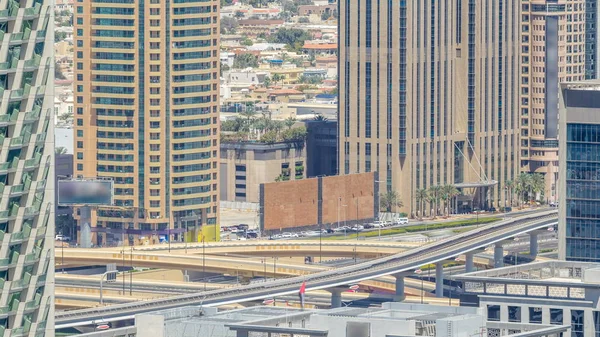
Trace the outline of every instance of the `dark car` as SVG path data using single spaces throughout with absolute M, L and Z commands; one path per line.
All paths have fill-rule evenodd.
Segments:
M 254 232 L 247 232 L 246 234 L 246 238 L 258 238 L 258 233 Z
M 364 229 L 370 229 L 375 227 L 374 225 L 369 223 L 370 224 L 364 224 Z

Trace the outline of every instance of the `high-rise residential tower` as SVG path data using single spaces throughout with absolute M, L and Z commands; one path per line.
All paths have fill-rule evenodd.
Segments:
M 54 336 L 54 200 L 54 133 L 52 121 L 54 68 L 53 49 L 54 38 L 52 2 L 44 0 L 16 1 L 9 0 L 0 4 L 0 289 L 0 336 Z
M 74 83 L 75 107 L 75 169 L 74 176 L 82 178 L 113 179 L 115 188 L 114 208 L 100 208 L 92 214 L 93 244 L 101 244 L 121 240 L 120 230 L 125 230 L 130 242 L 142 237 L 156 239 L 155 233 L 177 233 L 183 228 L 189 229 L 218 223 L 218 199 L 217 178 L 219 135 L 218 105 L 219 87 L 219 1 L 215 0 L 92 0 L 75 3 L 74 25 L 75 79 Z M 113 237 L 108 232 L 120 233 Z M 174 234 L 174 240 L 182 237 Z
M 415 212 L 422 207 L 417 204 L 416 190 L 449 184 L 463 188 L 473 199 L 466 199 L 454 206 L 460 208 L 466 204 L 488 207 L 505 206 L 504 182 L 518 175 L 518 123 L 519 75 L 520 3 L 508 1 L 451 0 L 445 1 L 425 0 L 411 1 L 339 0 L 340 67 L 339 82 L 339 174 L 377 170 L 380 174 L 381 190 L 393 190 L 399 193 L 406 211 Z
M 545 175 L 545 200 L 552 202 L 557 202 L 558 164 L 558 97 L 559 83 L 583 80 L 586 76 L 586 43 L 585 39 L 586 21 L 586 0 L 527 0 L 521 2 L 522 9 L 521 58 L 521 103 L 520 107 L 521 145 L 521 169 L 525 172 L 540 173 Z

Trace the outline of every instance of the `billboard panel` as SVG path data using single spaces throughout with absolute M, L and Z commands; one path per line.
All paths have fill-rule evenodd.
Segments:
M 109 180 L 90 180 L 86 181 L 80 180 L 58 180 L 58 205 L 90 205 L 111 206 L 113 203 L 113 182 Z

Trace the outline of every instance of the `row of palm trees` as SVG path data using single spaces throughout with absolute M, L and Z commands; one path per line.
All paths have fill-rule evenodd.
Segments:
M 430 215 L 435 216 L 442 215 L 447 216 L 450 209 L 450 203 L 453 199 L 455 197 L 461 194 L 461 192 L 454 185 L 448 184 L 441 186 L 432 186 L 428 189 L 420 189 L 416 190 L 415 195 L 416 200 L 418 203 L 419 212 L 418 216 L 422 218 L 425 213 L 425 207 L 426 203 L 429 203 L 431 211 Z
M 514 206 L 515 196 L 517 196 L 517 202 L 519 206 L 533 200 L 543 199 L 543 195 L 545 188 L 544 174 L 534 173 L 522 173 L 514 180 L 509 180 L 505 182 L 505 189 L 508 194 L 511 206 Z

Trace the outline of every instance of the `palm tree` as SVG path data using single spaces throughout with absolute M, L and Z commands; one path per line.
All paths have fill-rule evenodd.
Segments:
M 403 204 L 398 193 L 394 190 L 390 190 L 385 193 L 382 193 L 380 197 L 380 209 L 382 209 L 386 211 L 387 212 L 391 212 L 393 208 L 400 207 L 404 206 L 403 205 Z
M 445 197 L 447 202 L 446 207 L 446 215 L 449 215 L 449 211 L 450 207 L 449 206 L 452 199 L 460 194 L 460 192 L 454 185 L 448 184 L 442 187 L 443 194 Z
M 537 200 L 538 200 L 540 196 L 541 196 L 545 189 L 545 185 L 544 174 L 535 173 L 531 175 L 531 181 L 530 188 L 533 194 L 533 197 Z
M 252 123 L 255 117 L 256 113 L 254 109 L 247 109 L 244 111 L 240 112 L 240 115 L 243 116 L 246 120 L 244 127 L 247 131 L 249 131 L 252 125 Z
M 507 191 L 507 197 L 510 197 L 510 205 L 512 208 L 513 204 L 513 199 L 514 201 L 513 195 L 515 184 L 515 182 L 511 180 L 507 180 L 506 182 L 505 180 L 505 188 Z
M 272 81 L 276 84 L 281 81 L 283 81 L 284 77 L 283 75 L 279 74 L 273 74 L 272 79 Z
M 417 191 L 416 189 L 415 197 L 417 202 L 419 206 L 419 218 L 423 219 L 422 218 L 424 214 L 424 209 L 425 203 L 428 197 L 428 194 L 426 189 L 418 189 Z
M 296 122 L 296 118 L 289 116 L 284 122 L 286 126 L 290 129 L 293 127 Z
M 432 194 L 429 194 L 427 198 L 428 203 L 429 201 L 430 209 L 430 216 L 432 216 L 435 220 L 435 213 L 434 208 L 436 204 L 437 200 L 436 196 Z
M 429 188 L 429 192 L 435 199 L 435 215 L 438 215 L 439 213 L 439 202 L 441 198 L 441 190 L 442 192 L 441 186 L 437 185 L 436 186 L 432 186 Z
M 531 178 L 530 174 L 526 173 L 521 173 L 517 179 L 517 188 L 520 194 L 521 198 L 520 198 L 522 202 L 526 202 L 526 195 L 528 195 L 530 189 L 531 183 Z
M 68 153 L 67 152 L 67 149 L 64 147 L 56 147 L 55 150 L 55 154 L 59 155 L 64 154 Z

